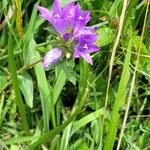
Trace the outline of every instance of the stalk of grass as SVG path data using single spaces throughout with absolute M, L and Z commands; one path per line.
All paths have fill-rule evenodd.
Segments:
M 9 150 L 9 149 L 4 142 L 0 140 L 0 146 L 1 150 L 6 149 L 4 150 Z
M 122 30 L 125 16 L 126 8 L 127 8 L 127 4 L 128 0 L 124 0 L 123 3 L 123 7 L 119 23 L 119 27 L 118 32 L 116 37 L 115 42 L 113 46 L 112 53 L 110 61 L 109 69 L 109 73 L 107 87 L 106 92 L 105 103 L 104 107 L 106 111 L 108 100 L 109 90 L 110 84 L 112 73 L 114 60 L 115 58 L 116 50 L 118 46 Z M 101 138 L 99 148 L 100 149 L 102 148 L 102 144 L 103 134 L 101 134 Z M 102 120 L 102 125 L 101 130 L 103 133 L 104 118 L 104 116 Z M 116 4 L 119 4 L 119 0 L 118 2 L 116 1 L 115 0 Z M 113 143 L 112 144 L 113 146 Z
M 137 68 L 138 70 L 138 65 L 139 61 L 141 48 L 144 35 L 145 26 L 146 24 L 146 20 L 148 15 L 148 11 L 150 2 L 149 0 L 147 3 L 146 13 L 145 14 L 144 23 L 141 36 L 140 47 L 139 47 L 136 61 L 135 68 L 133 75 L 132 82 L 131 81 L 131 86 L 127 101 L 127 105 L 125 114 L 123 122 L 122 129 L 120 135 L 119 142 L 118 140 L 117 150 L 121 149 L 120 148 L 123 135 L 124 132 L 127 119 L 130 106 L 132 96 L 135 83 L 136 75 L 137 70 L 136 72 Z
M 16 26 L 19 36 L 22 37 L 23 35 L 22 21 L 22 14 L 21 5 L 21 1 L 19 0 L 15 0 L 16 8 Z
M 50 109 L 49 107 L 50 111 L 50 116 L 52 123 L 52 125 L 55 129 L 56 125 L 56 119 L 55 110 L 54 99 L 54 95 L 53 90 L 51 86 L 49 86 L 50 96 L 50 100 L 51 98 L 50 103 Z
M 14 50 L 13 47 L 12 35 L 10 31 L 9 33 L 8 44 L 8 51 L 9 65 L 12 77 L 12 82 L 13 84 L 16 97 L 16 103 L 18 107 L 20 115 L 21 115 L 22 123 L 23 126 L 26 133 L 27 134 L 29 134 L 29 129 L 26 115 L 25 110 L 24 104 L 22 99 L 21 94 L 19 87 L 17 73 L 16 65 L 15 62 L 13 50 Z
M 120 19 L 118 32 L 117 35 L 115 42 L 113 46 L 111 58 L 110 62 L 109 71 L 109 75 L 106 94 L 105 105 L 105 109 L 107 107 L 108 99 L 108 95 L 110 84 L 111 77 L 112 73 L 114 60 L 116 52 L 116 50 L 118 46 L 122 30 L 125 16 L 125 14 L 127 6 L 128 0 L 124 0 L 123 5 L 123 7 Z
M 48 132 L 42 135 L 39 140 L 32 144 L 27 147 L 28 150 L 31 150 L 35 148 L 41 144 L 47 142 L 47 141 L 52 139 L 53 138 L 59 133 L 74 120 L 74 119 L 80 112 L 88 95 L 89 91 L 87 87 L 82 98 L 81 99 L 77 109 L 75 111 L 68 119 L 66 122 L 50 131 L 51 132 Z
M 33 141 L 35 138 L 34 136 L 18 136 L 20 137 L 15 137 L 8 140 L 4 140 L 3 142 L 7 145 L 13 145 L 11 144 L 21 143 Z
M 120 4 L 121 0 L 115 0 L 114 3 L 113 3 L 111 8 L 109 12 L 110 19 L 112 19 L 119 4 Z
M 4 103 L 4 94 L 3 92 L 0 96 L 0 126 L 1 126 L 3 119 L 2 111 L 3 109 L 2 110 Z
M 60 144 L 60 150 L 66 150 L 69 144 L 70 134 L 72 127 L 72 122 L 64 129 L 63 133 Z
M 106 140 L 104 147 L 104 150 L 112 150 L 113 148 L 113 147 L 115 140 L 117 131 L 117 127 L 120 116 L 119 111 L 120 109 L 124 104 L 126 96 L 126 92 L 125 92 L 126 90 L 130 75 L 129 68 L 130 60 L 131 56 L 131 52 L 129 51 L 127 51 L 123 68 L 123 73 L 122 71 L 121 79 L 120 81 L 118 90 L 114 105 L 112 113 L 111 120 L 109 124 L 109 127 L 107 135 Z M 131 50 L 132 43 L 129 40 L 128 49 Z

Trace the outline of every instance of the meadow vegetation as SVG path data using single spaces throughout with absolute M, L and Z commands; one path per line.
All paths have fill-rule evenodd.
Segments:
M 89 10 L 91 14 L 91 19 L 86 26 L 95 27 L 98 34 L 98 39 L 96 43 L 101 50 L 91 54 L 93 65 L 89 64 L 86 60 L 81 57 L 76 59 L 72 56 L 67 56 L 58 62 L 45 69 L 42 65 L 43 58 L 47 52 L 58 45 L 60 39 L 52 25 L 41 17 L 37 8 L 38 5 L 43 6 L 51 11 L 53 4 L 53 0 L 0 0 L 0 9 L 0 150 L 28 150 L 32 149 L 39 150 L 134 150 L 150 150 L 150 9 L 150 0 L 76 0 L 76 3 L 80 3 L 82 10 Z M 65 6 L 68 0 L 61 0 L 61 5 Z M 62 43 L 66 46 L 68 44 Z

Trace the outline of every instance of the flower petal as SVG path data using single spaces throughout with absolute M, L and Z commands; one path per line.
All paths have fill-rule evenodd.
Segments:
M 75 58 L 80 58 L 80 55 L 78 49 L 75 48 L 73 56 Z
M 53 9 L 53 16 L 57 18 L 61 18 L 62 16 L 62 8 L 59 2 L 59 0 L 54 0 Z
M 81 14 L 81 8 L 79 4 L 79 3 L 75 5 L 74 8 L 74 19 L 77 20 L 78 20 L 78 18 Z
M 67 21 L 63 19 L 54 19 L 54 22 L 52 24 L 56 30 L 56 31 L 62 35 L 63 35 L 66 29 L 69 25 L 68 21 Z
M 87 44 L 88 49 L 84 50 L 87 52 L 91 53 L 92 52 L 96 52 L 100 50 L 100 49 L 97 45 L 91 44 Z
M 83 11 L 82 13 L 81 11 L 80 17 L 79 15 L 76 23 L 78 24 L 76 25 L 78 29 L 80 29 L 84 27 L 90 19 L 91 18 L 90 15 L 90 11 Z
M 93 62 L 91 56 L 87 53 L 83 52 L 79 52 L 82 57 L 89 63 L 92 65 L 93 65 Z
M 63 17 L 66 19 L 73 19 L 73 13 L 74 3 L 70 3 L 66 4 L 63 8 Z
M 41 6 L 37 6 L 38 9 L 40 13 L 41 17 L 47 20 L 51 23 L 53 22 L 53 17 L 51 12 L 46 8 Z
M 98 34 L 94 31 L 96 30 L 89 29 L 84 27 L 83 29 L 79 30 L 75 30 L 73 36 L 74 36 L 74 40 L 75 38 L 78 42 L 83 43 L 92 43 L 96 42 L 97 38 L 98 40 Z

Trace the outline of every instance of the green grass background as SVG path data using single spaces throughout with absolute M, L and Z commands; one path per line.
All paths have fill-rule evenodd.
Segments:
M 31 1 L 23 0 L 0 0 L 0 9 L 0 150 L 27 150 L 25 149 L 48 150 L 150 150 L 150 43 L 150 14 L 149 5 L 150 1 L 146 0 L 80 0 L 78 1 L 84 10 L 91 10 L 91 21 L 87 24 L 90 26 L 95 25 L 99 27 L 97 30 L 99 37 L 97 44 L 101 49 L 99 52 L 92 54 L 94 65 L 92 66 L 82 59 L 78 60 L 65 60 L 55 65 L 48 70 L 44 70 L 41 62 L 42 58 L 46 52 L 57 45 L 56 37 L 52 27 L 48 22 L 42 19 L 37 11 L 37 5 L 41 5 L 51 9 L 53 2 L 52 0 L 35 0 Z M 61 0 L 63 6 L 69 1 Z

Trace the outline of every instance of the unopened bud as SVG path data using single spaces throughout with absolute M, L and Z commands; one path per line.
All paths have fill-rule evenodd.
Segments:
M 66 54 L 66 58 L 68 59 L 72 56 L 71 55 L 68 51 Z
M 52 66 L 50 65 L 54 64 L 60 60 L 62 56 L 62 50 L 57 48 L 55 48 L 47 52 L 43 60 L 43 67 L 46 68 L 49 66 Z

